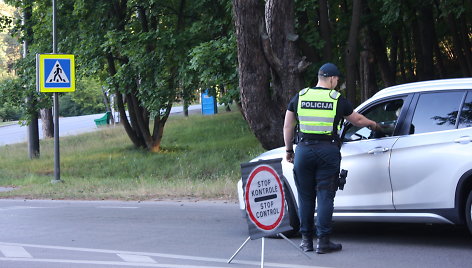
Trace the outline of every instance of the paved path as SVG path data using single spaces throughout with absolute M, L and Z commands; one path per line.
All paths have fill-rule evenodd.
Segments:
M 248 227 L 239 210 L 238 204 L 219 201 L 177 202 L 164 201 L 158 202 L 75 201 L 74 201 L 0 200 L 0 268 L 84 268 L 145 267 L 243 268 L 260 267 L 262 247 L 261 239 L 249 241 L 230 265 L 226 263 L 248 236 Z M 335 223 L 333 241 L 343 243 L 343 251 L 321 255 L 309 252 L 310 260 L 283 239 L 265 239 L 264 254 L 265 268 L 318 268 L 322 267 L 355 268 L 378 267 L 386 268 L 411 267 L 472 267 L 472 243 L 466 228 L 448 225 L 357 223 Z M 296 244 L 300 243 L 300 236 L 290 239 Z
M 186 267 L 211 268 L 220 267 L 235 268 L 260 267 L 261 241 L 251 241 L 230 265 L 226 263 L 247 236 L 247 226 L 236 204 L 218 201 L 180 202 L 158 202 L 62 201 L 0 200 L 0 228 L 0 268 L 46 268 L 65 267 L 69 268 L 120 267 Z M 265 267 L 294 268 L 318 267 L 312 263 L 284 241 L 277 239 L 266 242 Z
M 93 119 L 97 119 L 103 116 L 103 114 L 94 114 L 90 115 L 71 117 L 59 117 L 59 135 L 60 137 L 79 134 L 98 130 Z M 18 124 L 11 124 L 13 125 L 0 126 L 0 146 L 24 142 L 27 142 L 27 126 L 22 126 Z M 183 112 L 183 106 L 173 107 L 170 114 L 177 114 Z M 189 111 L 196 111 L 201 110 L 201 105 L 193 105 L 189 107 Z M 39 128 L 39 133 L 40 139 L 43 139 L 43 134 L 41 130 L 42 126 L 41 120 L 38 120 Z

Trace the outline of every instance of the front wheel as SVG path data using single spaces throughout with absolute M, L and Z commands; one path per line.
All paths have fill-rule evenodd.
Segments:
M 284 235 L 288 237 L 293 237 L 297 235 L 299 231 L 300 225 L 300 221 L 299 221 L 297 204 L 294 196 L 292 192 L 288 186 L 287 183 L 284 182 L 285 201 L 287 206 L 288 212 L 289 214 L 290 224 L 293 229 L 289 231 L 283 232 Z
M 288 186 L 288 183 L 284 182 L 285 205 L 286 205 L 290 222 L 290 226 L 292 227 L 292 230 L 287 231 L 280 233 L 287 237 L 295 237 L 299 232 L 300 227 L 300 223 L 298 215 L 298 210 L 296 201 L 294 196 L 291 190 Z M 270 238 L 282 238 L 279 234 L 276 234 L 268 236 Z
M 467 226 L 471 234 L 472 234 L 472 191 L 470 191 L 468 196 L 466 204 L 465 209 L 466 220 Z

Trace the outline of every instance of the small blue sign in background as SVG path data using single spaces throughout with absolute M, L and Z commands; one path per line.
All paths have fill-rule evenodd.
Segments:
M 70 59 L 44 59 L 44 69 L 45 73 L 44 77 L 45 81 L 44 87 L 47 88 L 63 88 L 61 87 L 67 88 L 71 87 L 71 73 L 70 68 L 71 64 Z M 65 83 L 58 83 L 56 82 L 52 83 L 48 83 L 47 79 L 50 73 L 55 71 L 54 70 L 56 61 L 58 61 L 62 68 L 63 72 L 69 82 Z

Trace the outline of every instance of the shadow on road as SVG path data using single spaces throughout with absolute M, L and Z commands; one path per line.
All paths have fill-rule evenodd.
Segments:
M 435 225 L 408 223 L 338 223 L 334 223 L 334 236 L 338 239 L 344 241 L 354 241 L 358 243 L 371 243 L 373 242 L 378 243 L 379 241 L 383 243 L 404 245 L 405 244 L 423 246 L 432 246 L 466 248 L 472 249 L 472 236 L 465 226 L 458 226 L 442 224 L 433 224 Z

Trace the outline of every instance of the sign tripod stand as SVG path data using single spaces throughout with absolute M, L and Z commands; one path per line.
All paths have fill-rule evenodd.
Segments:
M 302 253 L 309 259 L 311 259 L 309 255 L 308 255 L 302 250 L 294 243 L 284 235 L 281 233 L 280 233 L 276 235 L 280 237 L 281 237 L 290 244 Z M 231 257 L 227 262 L 229 264 L 237 255 L 244 247 L 250 240 L 251 237 L 249 236 L 245 241 L 237 250 Z M 265 267 L 264 266 L 264 257 L 265 241 L 265 237 L 262 237 L 261 242 L 262 247 L 261 248 L 261 268 Z
M 301 252 L 309 259 L 311 258 L 284 235 L 281 233 L 292 230 L 285 199 L 285 191 L 283 185 L 287 183 L 283 175 L 281 162 L 282 158 L 270 160 L 263 160 L 241 164 L 242 181 L 243 185 L 245 206 L 247 217 L 249 236 L 245 241 L 227 262 L 229 264 L 249 241 L 251 239 L 255 239 L 262 238 L 261 267 L 264 268 L 264 259 L 265 237 L 273 236 L 275 235 L 281 237 Z

